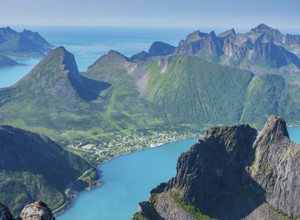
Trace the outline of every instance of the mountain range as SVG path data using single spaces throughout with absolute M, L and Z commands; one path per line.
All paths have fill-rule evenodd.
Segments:
M 258 129 L 262 128 L 270 114 L 283 115 L 289 123 L 300 124 L 300 97 L 300 82 L 297 74 L 299 70 L 297 49 L 300 44 L 298 35 L 285 35 L 265 25 L 260 25 L 245 34 L 237 34 L 232 30 L 217 35 L 213 32 L 208 34 L 197 31 L 191 34 L 176 47 L 158 41 L 153 43 L 147 52 L 143 51 L 131 57 L 127 57 L 116 51 L 111 51 L 97 60 L 83 73 L 79 73 L 74 56 L 62 46 L 50 51 L 32 71 L 12 87 L 0 89 L 0 125 L 7 125 L 0 128 L 0 141 L 1 151 L 0 170 L 1 174 L 0 193 L 4 203 L 10 207 L 13 213 L 19 213 L 22 206 L 40 198 L 46 201 L 51 209 L 64 202 L 64 190 L 67 184 L 79 177 L 85 171 L 89 169 L 93 178 L 97 177 L 95 169 L 80 157 L 63 150 L 58 144 L 75 146 L 80 143 L 93 144 L 101 150 L 102 146 L 97 144 L 104 139 L 110 140 L 117 132 L 139 131 L 144 129 L 155 130 L 190 130 L 197 131 L 220 124 L 227 125 L 238 123 L 248 123 Z M 0 51 L 16 57 L 21 50 L 29 54 L 42 54 L 42 50 L 34 51 L 21 46 L 24 38 L 26 43 L 32 40 L 42 47 L 48 47 L 38 34 L 27 31 L 17 33 L 8 28 L 0 30 Z M 226 152 L 228 142 L 235 149 L 234 143 L 241 141 L 240 135 L 237 139 L 229 139 L 237 133 L 249 138 L 240 144 L 246 147 L 245 151 L 237 148 L 245 156 L 253 155 L 250 146 L 256 137 L 256 130 L 247 126 L 225 128 L 226 136 L 219 137 L 219 130 L 207 134 L 205 140 L 214 141 L 214 136 L 222 140 L 229 140 L 225 144 Z M 256 189 L 269 190 L 273 188 L 263 181 L 267 170 L 264 165 L 269 159 L 272 167 L 278 158 L 260 158 L 256 157 L 263 162 L 251 166 L 252 172 L 247 176 L 256 181 Z M 233 167 L 237 173 L 228 172 L 228 178 L 245 174 L 243 169 L 249 165 L 243 158 L 229 154 L 234 163 L 227 163 L 228 158 L 221 154 L 223 165 L 229 170 Z M 281 212 L 293 217 L 299 214 L 278 204 L 276 197 L 266 197 L 266 201 Z M 202 205 L 199 197 L 184 201 L 204 210 L 205 213 L 220 194 L 212 195 L 209 206 Z M 233 178 L 225 187 L 230 193 L 236 190 L 236 179 Z M 13 52 L 3 52 L 3 45 L 15 45 Z M 185 183 L 178 180 L 172 183 L 175 188 L 185 187 Z M 215 155 L 213 146 L 206 155 Z M 286 125 L 277 118 L 273 119 L 277 124 Z M 71 188 L 76 188 L 87 184 L 80 182 L 79 186 L 75 184 Z M 222 179 L 212 192 L 219 192 L 219 185 Z M 42 133 L 50 137 L 39 135 L 30 131 Z M 296 151 L 291 147 L 291 156 Z M 14 39 L 1 44 L 6 39 Z M 258 153 L 261 147 L 255 148 Z M 238 177 L 238 183 L 243 181 Z
M 300 209 L 298 200 L 300 192 L 298 175 L 300 152 L 300 145 L 290 141 L 285 121 L 277 116 L 271 116 L 258 135 L 256 130 L 248 125 L 239 125 L 228 127 L 221 126 L 212 128 L 207 131 L 202 140 L 192 146 L 190 150 L 179 157 L 177 164 L 177 172 L 175 177 L 152 190 L 150 198 L 148 202 L 139 203 L 139 212 L 134 215 L 133 219 L 207 219 L 295 219 L 300 216 Z
M 19 65 L 15 60 L 15 59 L 44 56 L 47 52 L 53 48 L 53 46 L 47 42 L 44 38 L 40 36 L 37 32 L 33 32 L 29 30 L 25 30 L 21 32 L 14 31 L 9 27 L 4 28 L 0 28 L 0 67 Z
M 213 31 L 209 34 L 198 31 L 194 32 L 187 36 L 186 40 L 181 40 L 175 51 L 175 54 L 185 54 L 198 56 L 209 61 L 249 70 L 255 73 L 270 73 L 271 70 L 283 73 L 299 72 L 300 66 L 299 50 L 300 40 L 300 35 L 283 34 L 278 30 L 262 24 L 248 32 L 243 34 L 236 34 L 234 29 L 216 35 Z
M 219 124 L 248 123 L 258 128 L 262 128 L 265 120 L 272 114 L 282 115 L 290 123 L 296 124 L 300 122 L 299 96 L 300 88 L 297 80 L 291 80 L 289 76 L 296 76 L 296 73 L 281 74 L 255 74 L 251 71 L 210 61 L 199 55 L 199 51 L 215 48 L 217 52 L 216 46 L 207 46 L 208 42 L 218 42 L 225 38 L 235 42 L 245 45 L 245 39 L 252 39 L 252 43 L 266 44 L 266 40 L 277 48 L 279 52 L 292 53 L 284 48 L 298 43 L 298 35 L 283 35 L 279 32 L 264 25 L 260 25 L 246 34 L 235 34 L 234 29 L 216 36 L 212 33 L 208 34 L 197 32 L 190 34 L 185 41 L 181 41 L 177 48 L 161 42 L 154 42 L 148 52 L 142 52 L 129 58 L 115 51 L 110 51 L 92 64 L 85 73 L 79 74 L 74 56 L 61 46 L 53 50 L 25 77 L 15 85 L 4 89 L 0 89 L 0 123 L 44 133 L 64 146 L 76 142 L 96 143 L 106 135 L 125 130 L 154 129 L 167 129 L 174 128 L 178 130 L 187 129 L 197 130 L 207 128 Z M 258 59 L 263 60 L 266 54 L 258 52 Z M 274 57 L 273 50 L 265 50 L 269 52 L 268 57 Z M 270 73 L 273 67 L 277 71 L 276 66 L 269 65 Z M 295 60 L 300 59 L 294 54 Z

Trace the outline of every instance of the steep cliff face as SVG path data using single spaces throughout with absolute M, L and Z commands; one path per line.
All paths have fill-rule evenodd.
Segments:
M 258 134 L 256 130 L 247 125 L 241 125 L 229 127 L 216 127 L 208 130 L 203 139 L 191 147 L 189 151 L 181 155 L 178 160 L 176 176 L 168 182 L 160 185 L 151 191 L 151 196 L 147 204 L 140 206 L 139 212 L 132 219 L 151 218 L 142 210 L 150 210 L 162 219 L 180 219 L 175 216 L 185 216 L 183 219 L 280 219 L 278 213 L 294 219 L 300 216 L 300 205 L 298 201 L 300 194 L 298 172 L 300 164 L 299 158 L 300 146 L 289 140 L 285 121 L 277 116 L 271 116 L 262 131 Z
M 271 117 L 263 129 L 258 136 L 254 144 L 254 148 L 256 149 L 256 155 L 255 162 L 252 167 L 252 174 L 255 181 L 264 189 L 266 197 L 266 201 L 279 211 L 284 213 L 293 218 L 300 217 L 300 205 L 299 201 L 300 195 L 300 188 L 299 190 L 300 182 L 299 174 L 300 166 L 300 146 L 290 141 L 286 126 L 283 120 L 275 117 Z
M 198 31 L 191 33 L 186 39 L 181 41 L 173 53 L 177 54 L 194 55 L 206 60 L 227 65 L 249 70 L 255 73 L 268 73 L 272 67 L 272 69 L 279 72 L 288 70 L 291 72 L 297 72 L 300 68 L 300 58 L 296 55 L 298 52 L 300 35 L 287 35 L 281 34 L 279 30 L 261 24 L 249 32 L 242 34 L 236 34 L 234 30 L 229 30 L 216 36 L 213 31 L 209 34 Z
M 176 189 L 180 190 L 183 202 L 197 206 L 201 210 L 207 211 L 221 194 L 229 193 L 233 193 L 242 183 L 243 174 L 247 165 L 251 162 L 252 147 L 251 146 L 255 139 L 256 134 L 256 130 L 247 125 L 238 125 L 240 126 L 226 127 L 216 127 L 207 131 L 203 139 L 197 143 L 186 153 L 182 154 L 177 163 L 177 172 L 176 177 L 169 182 L 167 186 L 168 189 L 176 188 Z
M 151 46 L 148 51 L 149 56 L 153 57 L 154 56 L 166 56 L 172 54 L 174 52 L 175 48 L 174 46 L 167 44 L 162 42 L 156 41 Z

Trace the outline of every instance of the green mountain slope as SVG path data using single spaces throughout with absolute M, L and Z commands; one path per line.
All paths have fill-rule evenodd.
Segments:
M 15 85 L 7 89 L 0 90 L 0 94 L 1 118 L 2 124 L 8 123 L 19 127 L 28 128 L 35 130 L 44 132 L 54 137 L 64 131 L 78 128 L 79 127 L 83 130 L 93 129 L 92 124 L 100 123 L 100 120 L 96 118 L 97 113 L 93 114 L 99 106 L 89 104 L 90 99 L 96 98 L 101 90 L 108 86 L 108 84 L 86 80 L 79 75 L 73 55 L 69 53 L 63 48 L 59 48 L 51 52 L 24 78 Z M 92 89 L 94 84 L 96 84 L 97 89 Z
M 165 62 L 153 62 L 146 67 L 146 71 L 149 77 L 149 82 L 146 88 L 146 94 L 152 94 L 149 99 L 156 103 L 161 103 L 167 118 L 170 123 L 174 125 L 183 124 L 191 124 L 197 127 L 204 127 L 220 123 L 225 124 L 236 122 L 238 121 L 242 111 L 247 87 L 253 75 L 249 72 L 206 62 L 196 57 L 188 56 L 176 56 Z M 162 69 L 166 70 L 163 73 Z
M 299 111 L 296 107 L 300 100 L 297 95 L 300 86 L 288 82 L 283 78 L 277 75 L 255 75 L 250 72 L 207 62 L 196 56 L 179 55 L 156 58 L 152 58 L 146 61 L 134 62 L 115 51 L 111 51 L 106 55 L 98 59 L 83 75 L 79 75 L 74 56 L 61 47 L 51 52 L 24 78 L 14 86 L 0 90 L 0 118 L 1 124 L 7 124 L 44 133 L 55 139 L 64 145 L 80 143 L 98 143 L 100 139 L 110 137 L 117 132 L 125 132 L 141 129 L 165 129 L 170 126 L 179 130 L 183 128 L 201 129 L 218 124 L 249 123 L 260 128 L 270 114 L 281 114 L 292 123 L 300 122 Z
M 112 132 L 120 131 L 124 129 L 134 129 L 152 127 L 152 125 L 161 124 L 163 121 L 151 103 L 140 98 L 138 93 L 128 76 L 123 74 L 113 67 L 111 69 L 111 77 L 116 76 L 117 81 L 107 80 L 103 82 L 89 79 L 79 74 L 75 60 L 73 55 L 66 51 L 62 46 L 50 52 L 26 77 L 25 77 L 12 87 L 0 90 L 0 118 L 1 124 L 9 124 L 14 126 L 44 133 L 64 145 L 79 141 L 95 142 L 100 138 L 96 135 Z M 108 71 L 104 67 L 103 71 Z M 97 70 L 93 73 L 98 74 Z M 91 68 L 90 73 L 94 71 Z
M 299 115 L 300 111 L 298 107 L 300 103 L 300 100 L 297 94 L 299 94 L 300 90 L 300 86 L 287 82 L 283 77 L 276 75 L 257 75 L 253 79 L 249 85 L 246 97 L 244 109 L 241 118 L 241 122 L 246 123 L 251 123 L 259 128 L 261 128 L 263 124 L 263 120 L 267 120 L 268 116 L 274 114 L 283 115 L 289 122 L 294 123 L 299 123 Z
M 2 202 L 8 205 L 13 213 L 19 213 L 24 205 L 41 199 L 49 204 L 50 208 L 55 208 L 59 206 L 65 201 L 64 194 L 65 187 L 72 181 L 76 180 L 81 174 L 90 169 L 94 169 L 86 162 L 78 156 L 64 150 L 57 144 L 47 137 L 42 135 L 19 129 L 8 126 L 0 126 L 0 197 Z

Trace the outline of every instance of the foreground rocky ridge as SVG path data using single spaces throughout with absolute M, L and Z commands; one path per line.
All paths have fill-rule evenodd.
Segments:
M 44 203 L 40 201 L 38 201 L 31 204 L 25 206 L 22 211 L 20 215 L 15 219 L 10 212 L 10 211 L 6 206 L 1 203 L 0 204 L 0 219 L 3 220 L 55 220 L 50 208 Z
M 191 147 L 189 151 L 181 155 L 178 160 L 176 176 L 166 183 L 160 185 L 151 191 L 151 196 L 148 202 L 139 203 L 139 213 L 134 215 L 133 219 L 232 219 L 279 219 L 284 216 L 288 218 L 295 219 L 300 216 L 299 189 L 299 181 L 297 177 L 300 164 L 300 145 L 290 141 L 285 121 L 277 116 L 271 116 L 258 135 L 256 130 L 247 125 L 241 125 L 229 127 L 215 127 L 207 131 L 203 139 Z

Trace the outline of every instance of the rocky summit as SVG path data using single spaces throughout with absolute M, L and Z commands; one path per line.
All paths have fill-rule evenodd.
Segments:
M 55 220 L 51 211 L 49 207 L 44 203 L 40 201 L 33 203 L 26 206 L 25 206 L 20 215 L 20 218 L 23 220 Z
M 25 206 L 22 211 L 20 215 L 16 219 L 11 215 L 10 211 L 6 206 L 1 203 L 0 204 L 0 220 L 55 220 L 50 208 L 45 203 L 41 201 L 38 201 L 31 204 Z
M 134 215 L 132 219 L 272 219 L 295 219 L 300 216 L 300 191 L 299 187 L 300 181 L 297 177 L 300 164 L 300 145 L 290 141 L 285 120 L 278 116 L 271 116 L 261 131 L 257 134 L 256 130 L 248 125 L 224 126 L 215 127 L 208 130 L 202 140 L 192 146 L 188 152 L 182 154 L 178 160 L 176 176 L 166 183 L 161 184 L 151 191 L 150 200 L 139 204 L 139 212 Z

